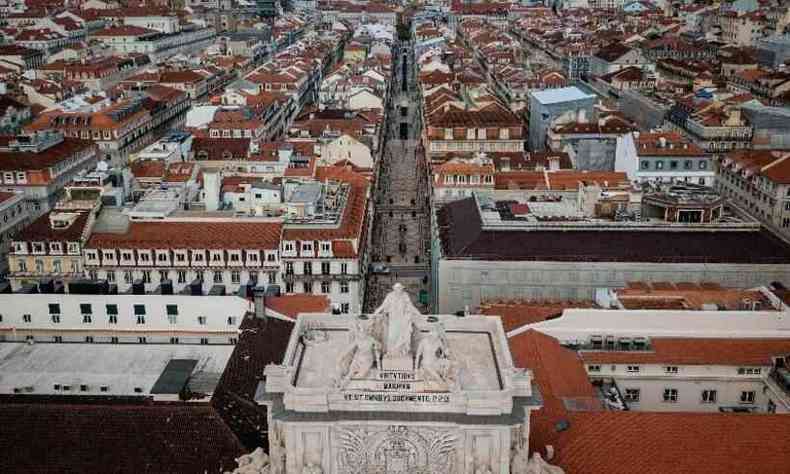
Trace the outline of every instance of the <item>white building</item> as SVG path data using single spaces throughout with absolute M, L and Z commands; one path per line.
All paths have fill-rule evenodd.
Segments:
M 714 186 L 716 175 L 712 156 L 707 155 L 701 148 L 676 133 L 635 133 L 620 136 L 617 140 L 615 160 L 615 170 L 626 172 L 632 182 L 670 183 L 677 182 L 689 182 L 710 186 Z
M 204 296 L 133 294 L 101 295 L 95 294 L 14 294 L 0 294 L 0 307 L 4 307 L 0 335 L 6 342 L 21 342 L 25 341 L 61 343 L 70 342 L 122 344 L 126 343 L 162 344 L 234 344 L 238 338 L 238 328 L 246 313 L 252 310 L 251 302 L 242 298 L 231 296 Z

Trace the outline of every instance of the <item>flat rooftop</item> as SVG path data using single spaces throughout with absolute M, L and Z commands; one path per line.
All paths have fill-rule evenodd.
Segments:
M 595 95 L 588 94 L 577 87 L 573 86 L 554 89 L 549 89 L 533 92 L 531 94 L 537 101 L 545 105 L 567 102 L 586 99 L 595 99 Z
M 190 391 L 209 394 L 213 392 L 234 349 L 233 345 L 107 344 L 58 344 L 54 343 L 34 344 L 3 342 L 0 346 L 0 394 L 71 395 L 114 396 L 150 396 L 154 391 L 158 395 L 177 395 L 180 389 L 173 391 L 174 370 L 171 361 L 194 361 L 187 377 L 179 377 L 180 381 L 187 381 Z M 102 393 L 101 386 L 106 386 L 107 390 Z M 80 390 L 86 384 L 87 390 Z
M 458 330 L 447 330 L 447 338 L 451 354 L 460 359 L 459 365 L 465 368 L 461 373 L 460 389 L 464 391 L 484 390 L 491 391 L 502 390 L 502 376 L 498 367 L 491 334 L 487 332 Z M 334 364 L 339 359 L 349 343 L 349 329 L 326 330 L 328 338 L 326 342 L 316 346 L 305 346 L 298 370 L 295 386 L 303 388 L 320 388 L 331 386 L 335 377 Z M 371 382 L 377 381 L 375 368 L 369 376 Z M 331 362 L 333 366 L 327 367 L 327 361 Z M 427 334 L 428 330 L 422 330 L 422 334 Z
M 633 230 L 492 230 L 485 228 L 474 198 L 468 198 L 447 204 L 437 212 L 440 239 L 444 258 L 452 259 L 558 261 L 688 263 L 777 264 L 790 264 L 790 246 L 766 231 L 744 230 L 711 231 Z

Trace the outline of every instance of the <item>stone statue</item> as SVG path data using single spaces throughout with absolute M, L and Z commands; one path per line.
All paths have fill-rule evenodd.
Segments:
M 535 452 L 527 464 L 525 471 L 511 471 L 514 472 L 522 472 L 525 474 L 564 474 L 564 470 L 558 466 L 554 466 L 545 461 L 539 453 Z
M 384 351 L 387 356 L 393 358 L 403 357 L 411 355 L 412 349 L 412 336 L 414 328 L 414 318 L 422 315 L 412 303 L 408 295 L 400 283 L 395 283 L 392 290 L 385 298 L 382 304 L 374 311 L 374 315 L 387 316 L 387 321 L 383 336 Z
M 226 474 L 268 474 L 270 470 L 269 463 L 269 458 L 265 453 L 261 447 L 257 447 L 252 453 L 240 456 L 236 460 L 238 467 L 231 472 L 226 472 Z
M 446 390 L 454 387 L 458 381 L 456 372 L 450 359 L 450 353 L 443 325 L 440 323 L 435 323 L 432 327 L 428 335 L 422 337 L 419 343 L 416 354 L 416 365 L 421 378 L 433 389 L 438 390 Z
M 360 321 L 353 326 L 350 336 L 350 345 L 342 354 L 337 364 L 335 382 L 336 387 L 340 388 L 344 388 L 352 378 L 362 378 L 366 377 L 376 362 L 380 359 L 381 350 L 380 343 L 373 337 L 369 333 Z
M 280 426 L 276 424 L 269 432 L 270 450 L 270 474 L 285 474 L 286 470 L 286 449 L 284 435 Z
M 307 463 L 302 470 L 302 474 L 323 474 L 323 470 L 320 465 L 318 465 L 314 463 Z

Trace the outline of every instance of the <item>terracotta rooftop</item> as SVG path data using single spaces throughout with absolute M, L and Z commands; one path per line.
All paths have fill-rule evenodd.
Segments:
M 89 141 L 66 137 L 63 142 L 38 153 L 26 152 L 4 151 L 0 151 L 0 171 L 10 171 L 43 170 L 51 167 L 63 161 L 73 158 L 75 154 L 96 147 L 93 143 Z
M 508 339 L 516 367 L 531 368 L 543 401 L 543 408 L 533 412 L 530 421 L 530 449 L 545 455 L 547 445 L 553 446 L 556 455 L 550 462 L 563 468 L 566 473 L 607 474 L 627 474 L 636 471 L 648 474 L 663 474 L 673 472 L 688 474 L 739 474 L 752 472 L 781 473 L 790 465 L 790 453 L 765 442 L 766 439 L 790 439 L 790 425 L 784 415 L 705 413 L 665 413 L 630 411 L 600 411 L 589 408 L 585 411 L 572 411 L 566 408 L 565 400 L 591 400 L 596 396 L 582 363 L 575 352 L 563 347 L 553 338 L 531 330 Z M 566 425 L 565 429 L 557 429 L 559 421 Z M 715 432 L 715 442 L 710 441 Z
M 82 237 L 89 219 L 89 212 L 80 212 L 74 221 L 68 227 L 61 229 L 53 229 L 51 224 L 50 217 L 53 213 L 58 213 L 58 211 L 52 211 L 43 215 L 24 228 L 16 240 L 32 242 L 78 242 L 82 240 Z
M 588 363 L 630 363 L 653 364 L 745 366 L 773 365 L 773 357 L 790 355 L 790 339 L 748 339 L 682 338 L 650 338 L 651 351 L 580 351 L 581 357 Z
M 301 313 L 331 313 L 330 299 L 324 295 L 293 294 L 292 295 L 285 295 L 274 297 L 267 297 L 265 300 L 266 307 L 280 314 L 291 318 L 295 318 Z
M 159 222 L 131 222 L 127 231 L 123 234 L 109 233 L 94 233 L 86 246 L 92 248 L 143 249 L 263 249 L 270 250 L 279 249 L 282 223 L 241 221 L 233 222 L 183 222 L 161 221 Z
M 564 310 L 570 308 L 592 308 L 596 305 L 591 301 L 566 301 L 562 302 L 540 301 L 513 301 L 507 302 L 485 301 L 481 303 L 479 310 L 481 314 L 501 317 L 505 332 L 508 332 L 526 325 L 532 324 L 551 319 L 561 316 Z

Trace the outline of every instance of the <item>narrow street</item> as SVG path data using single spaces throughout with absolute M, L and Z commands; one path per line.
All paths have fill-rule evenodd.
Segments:
M 395 282 L 399 282 L 405 286 L 416 306 L 423 312 L 429 309 L 428 297 L 430 293 L 429 218 L 426 198 L 428 191 L 424 157 L 419 152 L 421 127 L 412 50 L 407 46 L 402 46 L 394 56 L 393 95 L 387 128 L 387 139 L 379 171 L 371 254 L 373 263 L 368 277 L 365 310 L 369 312 L 375 310 Z

